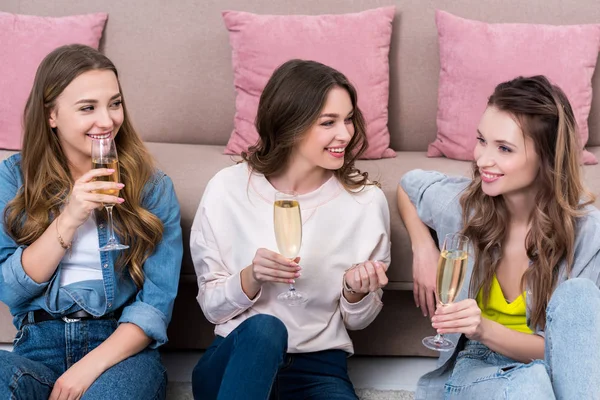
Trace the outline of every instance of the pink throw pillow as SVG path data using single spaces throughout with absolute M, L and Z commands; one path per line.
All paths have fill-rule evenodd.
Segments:
M 389 61 L 388 57 L 395 7 L 385 7 L 352 14 L 307 16 L 303 15 L 258 15 L 246 12 L 224 11 L 223 18 L 230 35 L 235 88 L 237 93 L 234 129 L 224 154 L 238 154 L 257 142 L 258 134 L 254 126 L 260 95 L 272 73 L 278 66 L 291 59 L 304 59 L 317 61 L 332 67 L 345 74 L 358 91 L 358 104 L 365 117 L 369 147 L 362 157 L 372 159 L 396 156 L 395 152 L 389 148 L 390 139 L 388 128 Z
M 107 17 L 106 13 L 61 17 L 45 17 L 22 15 L 0 12 L 0 54 L 2 55 L 0 65 L 0 148 L 5 149 L 17 150 L 21 149 L 22 121 L 24 110 L 28 96 L 31 90 L 37 69 L 44 57 L 56 48 L 64 45 L 77 43 L 84 44 L 97 49 L 101 38 Z
M 437 139 L 429 146 L 427 156 L 432 157 L 445 156 L 452 159 L 472 160 L 476 139 L 476 129 L 489 97 L 497 84 L 520 76 L 545 75 L 555 84 L 562 88 L 571 103 L 579 128 L 580 144 L 583 151 L 582 160 L 585 164 L 596 164 L 597 160 L 593 155 L 583 149 L 589 137 L 587 122 L 592 100 L 592 79 L 600 48 L 600 25 L 580 25 L 562 26 L 523 24 L 491 24 L 460 18 L 437 9 L 436 17 L 441 65 L 439 83 L 437 120 Z

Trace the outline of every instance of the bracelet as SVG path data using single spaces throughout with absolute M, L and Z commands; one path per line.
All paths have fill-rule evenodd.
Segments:
M 343 289 L 352 294 L 357 294 L 357 292 L 349 286 L 344 276 L 343 281 Z
M 59 217 L 56 218 L 56 226 L 57 238 L 61 247 L 65 250 L 69 251 L 70 250 L 72 246 L 72 242 L 68 244 L 65 243 L 61 235 L 60 234 L 58 225 L 60 214 Z
M 344 271 L 343 280 L 343 289 L 352 294 L 356 294 L 359 292 L 357 292 L 349 286 L 346 280 L 345 281 L 345 276 L 347 272 L 353 269 L 359 265 L 361 265 L 358 263 L 356 264 L 354 264 L 349 268 Z

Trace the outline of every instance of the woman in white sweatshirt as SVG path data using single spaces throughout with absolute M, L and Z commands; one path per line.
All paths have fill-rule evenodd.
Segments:
M 219 172 L 209 182 L 196 215 L 191 231 L 191 251 L 199 286 L 198 301 L 207 319 L 216 325 L 214 342 L 202 357 L 193 372 L 193 389 L 195 399 L 266 399 L 270 398 L 357 399 L 348 376 L 346 358 L 354 351 L 347 330 L 362 329 L 371 323 L 382 309 L 382 287 L 387 284 L 386 271 L 390 261 L 389 209 L 383 192 L 353 165 L 367 146 L 364 121 L 357 104 L 356 91 L 343 74 L 327 66 L 313 61 L 290 60 L 273 73 L 261 96 L 256 121 L 260 141 L 242 156 L 244 161 Z M 277 252 L 273 218 L 273 202 L 277 191 L 295 191 L 301 207 L 303 237 L 299 257 L 290 260 Z M 276 298 L 292 282 L 309 300 L 295 308 Z

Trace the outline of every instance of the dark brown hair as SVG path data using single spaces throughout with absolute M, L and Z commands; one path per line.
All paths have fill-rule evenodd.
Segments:
M 285 63 L 275 70 L 261 95 L 255 124 L 259 135 L 259 141 L 246 152 L 242 152 L 242 157 L 252 169 L 267 176 L 276 174 L 285 168 L 295 146 L 302 137 L 317 120 L 325 104 L 329 91 L 336 87 L 344 88 L 349 94 L 354 111 L 352 116 L 355 132 L 346 149 L 343 167 L 333 172 L 337 178 L 347 190 L 355 190 L 377 182 L 369 182 L 367 173 L 361 173 L 355 166 L 355 160 L 362 155 L 368 146 L 364 118 L 357 104 L 356 90 L 342 73 L 321 63 L 295 59 Z
M 29 245 L 37 240 L 60 212 L 61 207 L 72 189 L 74 183 L 68 165 L 68 161 L 54 132 L 49 123 L 50 112 L 56 107 L 56 99 L 74 79 L 87 71 L 98 70 L 112 71 L 118 79 L 118 73 L 113 63 L 97 50 L 83 45 L 66 45 L 58 48 L 45 57 L 38 68 L 32 89 L 25 107 L 23 144 L 21 154 L 21 164 L 24 183 L 14 199 L 7 204 L 4 214 L 5 229 L 18 244 Z M 151 178 L 155 171 L 152 158 L 130 122 L 124 97 L 122 97 L 124 120 L 115 141 L 119 154 L 120 181 L 126 184 L 120 195 L 126 201 L 114 209 L 115 227 L 122 242 L 130 246 L 129 250 L 121 254 L 117 264 L 122 267 L 127 265 L 129 273 L 139 288 L 144 282 L 143 263 L 162 239 L 163 227 L 161 220 L 141 205 L 144 186 Z
M 552 84 L 543 76 L 520 77 L 498 85 L 489 99 L 488 106 L 506 112 L 514 118 L 524 134 L 532 139 L 540 161 L 538 179 L 540 188 L 536 198 L 536 207 L 531 216 L 531 227 L 527 235 L 525 243 L 527 254 L 532 263 L 523 276 L 521 283 L 522 291 L 527 286 L 532 289 L 533 305 L 530 316 L 533 326 L 545 327 L 545 310 L 557 282 L 560 263 L 565 261 L 569 272 L 574 260 L 575 219 L 582 214 L 584 206 L 593 202 L 593 196 L 586 191 L 582 182 L 579 159 L 582 147 L 578 142 L 576 122 L 572 108 L 566 96 L 560 88 Z M 501 247 L 506 237 L 506 230 L 509 214 L 502 196 L 491 197 L 482 192 L 479 169 L 474 163 L 473 171 L 474 177 L 461 199 L 464 233 L 474 242 L 475 260 L 470 289 L 473 293 L 483 288 L 484 303 L 487 304 L 491 283 L 502 254 Z

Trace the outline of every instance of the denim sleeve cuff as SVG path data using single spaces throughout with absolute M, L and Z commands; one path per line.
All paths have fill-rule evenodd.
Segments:
M 416 204 L 419 195 L 423 188 L 425 188 L 438 181 L 442 180 L 447 177 L 440 172 L 434 171 L 427 171 L 419 169 L 408 171 L 399 182 L 413 204 Z
M 241 281 L 241 272 L 239 272 L 234 275 L 230 276 L 226 281 L 225 286 L 225 295 L 228 301 L 237 307 L 244 310 L 254 305 L 261 295 L 262 289 L 258 292 L 254 299 L 250 299 L 245 293 L 242 288 Z
M 153 340 L 149 347 L 155 349 L 167 342 L 167 328 L 168 324 L 167 317 L 157 309 L 147 304 L 140 301 L 137 301 L 125 307 L 119 320 L 119 323 L 133 323 L 143 330 L 146 335 Z
M 24 270 L 22 264 L 21 259 L 24 248 L 21 246 L 12 254 L 5 264 L 8 268 L 3 268 L 3 279 L 5 283 L 17 296 L 28 299 L 39 297 L 49 284 L 49 282 L 39 283 L 30 278 Z
M 375 292 L 371 292 L 359 301 L 355 303 L 351 303 L 344 297 L 342 288 L 341 302 L 341 306 L 347 313 L 352 314 L 360 314 L 365 313 L 375 306 L 376 307 L 382 307 L 383 304 L 381 300 L 382 295 L 383 291 L 380 289 Z

